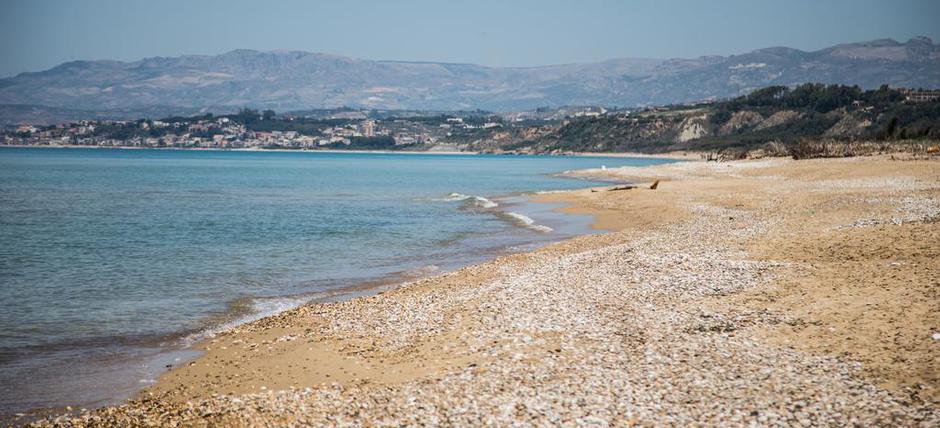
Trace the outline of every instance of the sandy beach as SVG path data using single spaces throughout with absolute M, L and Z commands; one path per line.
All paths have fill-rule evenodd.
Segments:
M 940 159 L 918 160 L 897 156 L 795 161 L 781 158 L 727 162 L 683 162 L 647 167 L 576 171 L 571 176 L 634 181 L 638 188 L 613 191 L 608 187 L 538 195 L 539 200 L 569 203 L 565 211 L 595 216 L 595 227 L 611 233 L 574 238 L 528 253 L 507 256 L 349 301 L 308 305 L 227 331 L 198 345 L 205 356 L 169 371 L 131 403 L 39 421 L 38 425 L 88 426 L 455 425 L 537 425 L 662 426 L 666 425 L 937 426 L 940 420 Z

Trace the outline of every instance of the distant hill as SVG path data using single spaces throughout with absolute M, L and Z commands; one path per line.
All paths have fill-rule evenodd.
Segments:
M 676 150 L 754 150 L 769 144 L 791 147 L 805 141 L 865 142 L 940 141 L 940 101 L 908 102 L 904 93 L 886 86 L 866 92 L 855 86 L 808 84 L 795 87 L 773 86 L 754 91 L 748 95 L 707 104 L 650 109 L 646 111 L 569 119 L 557 127 L 523 130 L 515 136 L 494 144 L 495 138 L 480 138 L 476 150 L 509 150 L 533 153 L 593 152 L 662 152 Z
M 762 49 L 740 55 L 699 57 L 692 59 L 617 59 L 595 63 L 558 65 L 524 68 L 500 68 L 475 65 L 422 62 L 376 61 L 297 51 L 267 51 L 238 50 L 215 56 L 154 57 L 132 62 L 108 61 L 73 61 L 44 71 L 24 73 L 0 80 L 0 104 L 20 106 L 11 110 L 38 115 L 41 108 L 79 110 L 99 113 L 155 110 L 162 114 L 201 111 L 232 111 L 243 106 L 281 111 L 344 106 L 363 108 L 451 110 L 480 109 L 499 111 L 530 109 L 542 106 L 579 105 L 623 106 L 659 105 L 733 97 L 770 85 L 792 85 L 805 82 L 838 83 L 873 88 L 883 85 L 940 88 L 940 45 L 922 36 L 902 43 L 889 39 L 839 45 L 813 52 L 781 47 Z M 9 124 L 10 117 L 0 118 Z

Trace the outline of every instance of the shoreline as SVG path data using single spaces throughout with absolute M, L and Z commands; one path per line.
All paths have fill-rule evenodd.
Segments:
M 196 330 L 179 332 L 153 339 L 153 345 L 167 348 L 142 358 L 134 359 L 134 363 L 150 367 L 158 379 L 168 371 L 163 366 L 175 368 L 205 356 L 205 347 L 218 335 L 224 335 L 245 325 L 280 315 L 303 306 L 333 303 L 364 298 L 387 292 L 406 284 L 450 273 L 456 270 L 479 263 L 485 263 L 512 253 L 511 247 L 487 250 L 457 264 L 443 267 L 434 266 L 436 270 L 417 272 L 413 270 L 391 272 L 377 277 L 355 281 L 328 291 L 279 296 L 276 299 L 305 301 L 289 308 L 280 309 L 273 313 L 253 313 L 229 316 L 229 311 L 220 315 L 218 323 L 214 322 Z M 512 230 L 533 230 L 533 225 L 519 223 L 516 208 L 522 208 L 519 212 L 531 214 L 533 205 L 544 205 L 532 191 L 493 197 L 500 202 L 498 210 L 492 210 L 494 215 L 511 224 Z M 51 415 L 71 413 L 73 408 L 83 411 L 118 405 L 143 397 L 149 386 L 141 386 L 133 394 L 126 396 L 122 394 L 115 397 L 112 404 L 99 404 L 83 406 L 78 403 L 56 407 L 42 407 L 19 412 L 24 420 Z M 565 225 L 564 229 L 578 228 L 578 235 L 595 233 L 588 223 L 582 225 L 567 214 L 559 214 L 551 219 L 550 224 L 557 227 L 560 220 Z M 572 234 L 568 231 L 562 231 L 563 235 L 552 238 L 532 238 L 518 245 L 541 247 L 570 238 Z M 0 414 L 0 423 L 14 412 Z M 540 224 L 534 224 L 535 228 L 546 227 Z M 523 214 L 522 218 L 532 219 Z M 560 210 L 550 209 L 554 213 Z
M 385 150 L 348 150 L 326 149 L 276 149 L 254 148 L 210 148 L 188 147 L 145 147 L 123 146 L 101 146 L 79 145 L 0 145 L 0 148 L 8 147 L 13 148 L 76 149 L 98 149 L 127 150 L 146 150 L 169 151 L 207 151 L 230 152 L 268 152 L 277 153 L 281 152 L 286 153 L 338 153 L 393 154 L 427 154 L 450 155 L 477 155 L 481 152 L 465 151 L 407 151 Z
M 390 422 L 413 423 L 445 420 L 457 424 L 488 418 L 499 422 L 569 423 L 590 418 L 641 423 L 791 423 L 844 424 L 851 418 L 861 423 L 908 425 L 940 422 L 939 341 L 930 335 L 940 328 L 940 312 L 928 278 L 940 272 L 936 251 L 940 236 L 933 223 L 940 215 L 940 162 L 933 160 L 904 162 L 878 157 L 803 161 L 780 159 L 715 163 L 695 162 L 575 172 L 570 176 L 615 178 L 642 183 L 662 179 L 661 188 L 593 192 L 589 189 L 536 195 L 536 200 L 571 204 L 560 211 L 594 216 L 593 224 L 616 232 L 577 237 L 409 283 L 387 291 L 342 302 L 308 305 L 237 327 L 198 345 L 206 355 L 167 373 L 130 404 L 80 414 L 76 420 L 108 425 L 208 421 L 219 424 Z M 919 267 L 896 275 L 890 270 L 909 265 Z M 856 331 L 862 315 L 865 332 Z M 565 405 L 575 398 L 584 404 Z
M 279 298 L 293 299 L 312 294 L 327 294 L 319 297 L 312 297 L 305 303 L 248 321 L 235 321 L 230 325 L 211 326 L 181 338 L 185 339 L 194 336 L 199 337 L 184 349 L 202 348 L 216 336 L 225 334 L 240 327 L 263 319 L 277 316 L 303 306 L 317 305 L 341 302 L 369 297 L 388 292 L 407 284 L 429 280 L 439 276 L 446 276 L 458 270 L 483 263 L 489 263 L 497 258 L 515 254 L 511 247 L 495 248 L 476 254 L 477 258 L 483 258 L 481 262 L 465 260 L 451 266 L 442 267 L 434 265 L 434 271 L 414 270 L 398 271 L 361 281 L 355 281 L 327 292 L 316 292 L 299 295 L 286 295 Z M 525 192 L 523 193 L 491 198 L 499 202 L 499 208 L 493 211 L 495 216 L 504 219 L 515 230 L 533 230 L 532 225 L 522 224 L 513 215 L 520 215 L 531 220 L 527 215 L 519 213 L 512 209 L 522 205 L 529 205 L 528 209 L 519 210 L 527 213 L 532 210 L 531 205 L 561 205 L 550 210 L 560 214 L 549 223 L 557 226 L 559 220 L 566 222 L 566 229 L 572 226 L 580 230 L 575 236 L 567 232 L 560 236 L 543 239 L 531 239 L 521 244 L 523 246 L 535 246 L 534 251 L 569 239 L 608 232 L 611 230 L 598 227 L 592 219 L 583 228 L 573 216 L 594 217 L 588 213 L 567 212 L 571 208 L 566 201 L 543 198 L 544 194 Z M 551 194 L 568 192 L 571 190 L 553 190 Z M 143 389 L 134 395 L 139 398 L 147 389 Z M 536 231 L 545 226 L 535 223 Z M 521 199 L 521 201 L 505 202 L 510 199 Z M 594 187 L 575 190 L 588 190 Z
M 487 153 L 475 151 L 437 151 L 433 150 L 419 151 L 377 150 L 303 149 L 231 148 L 202 148 L 168 147 L 100 146 L 77 145 L 0 145 L 0 148 L 8 147 L 13 148 L 78 149 L 146 150 L 195 151 L 244 152 L 302 153 L 347 153 L 370 154 L 401 154 L 464 155 L 470 156 L 486 154 L 496 156 L 519 156 L 519 154 L 504 153 Z M 567 154 L 550 154 L 546 153 L 534 154 L 523 154 L 527 156 L 556 156 L 589 157 L 636 158 L 666 159 L 679 160 L 699 160 L 700 152 L 688 151 L 678 151 L 656 154 L 633 152 L 574 152 Z
M 331 290 L 279 296 L 274 298 L 307 300 L 290 308 L 267 314 L 247 314 L 247 320 L 236 318 L 217 325 L 209 325 L 194 332 L 174 335 L 176 341 L 189 342 L 188 346 L 168 352 L 187 350 L 203 346 L 214 337 L 264 318 L 274 317 L 302 306 L 333 303 L 368 297 L 394 290 L 402 285 L 425 280 L 452 273 L 457 270 L 480 263 L 488 263 L 497 258 L 513 254 L 511 247 L 490 249 L 474 255 L 484 261 L 475 262 L 470 259 L 459 262 L 455 265 L 442 267 L 433 264 L 433 270 L 416 269 L 391 272 L 377 277 L 354 281 Z M 552 245 L 574 237 L 588 236 L 611 231 L 597 226 L 592 219 L 583 228 L 572 216 L 593 217 L 590 213 L 573 212 L 566 201 L 544 198 L 542 194 L 525 192 L 517 195 L 492 197 L 499 202 L 500 209 L 494 211 L 496 217 L 502 218 L 515 229 L 536 231 L 546 226 L 539 224 L 520 224 L 517 215 L 532 221 L 527 215 L 506 209 L 524 205 L 542 204 L 562 205 L 550 211 L 561 214 L 550 223 L 556 224 L 558 220 L 565 219 L 566 225 L 577 227 L 581 231 L 573 236 L 568 232 L 562 236 L 544 239 L 531 239 L 519 245 L 536 247 L 535 251 L 542 247 Z M 507 203 L 506 199 L 521 199 L 522 201 Z M 571 190 L 556 190 L 549 193 L 563 193 Z M 145 388 L 135 394 L 138 398 Z M 530 212 L 530 207 L 521 211 Z

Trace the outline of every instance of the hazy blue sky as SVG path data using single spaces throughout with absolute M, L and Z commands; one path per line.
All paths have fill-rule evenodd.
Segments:
M 109 59 L 134 60 L 150 56 L 174 56 L 182 54 L 218 54 L 237 48 L 262 49 L 293 49 L 333 53 L 369 59 L 463 62 L 502 66 L 523 66 L 593 61 L 619 57 L 692 57 L 709 54 L 731 54 L 769 46 L 785 46 L 812 50 L 838 43 L 883 38 L 902 40 L 921 34 L 940 40 L 940 0 L 856 0 L 612 1 L 334 1 L 255 1 L 15 0 L 0 0 L 0 76 L 44 69 L 66 61 L 78 59 Z

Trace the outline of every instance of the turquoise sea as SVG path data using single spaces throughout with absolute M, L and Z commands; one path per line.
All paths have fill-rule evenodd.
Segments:
M 589 219 L 553 213 L 553 205 L 529 202 L 525 193 L 584 187 L 597 184 L 557 177 L 553 173 L 581 168 L 662 163 L 659 159 L 472 155 L 391 154 L 14 148 L 1 148 L 0 153 L 0 317 L 0 414 L 33 408 L 65 405 L 96 406 L 121 400 L 152 381 L 163 369 L 193 355 L 185 346 L 208 333 L 317 299 L 343 298 L 364 283 L 401 282 L 586 232 Z

